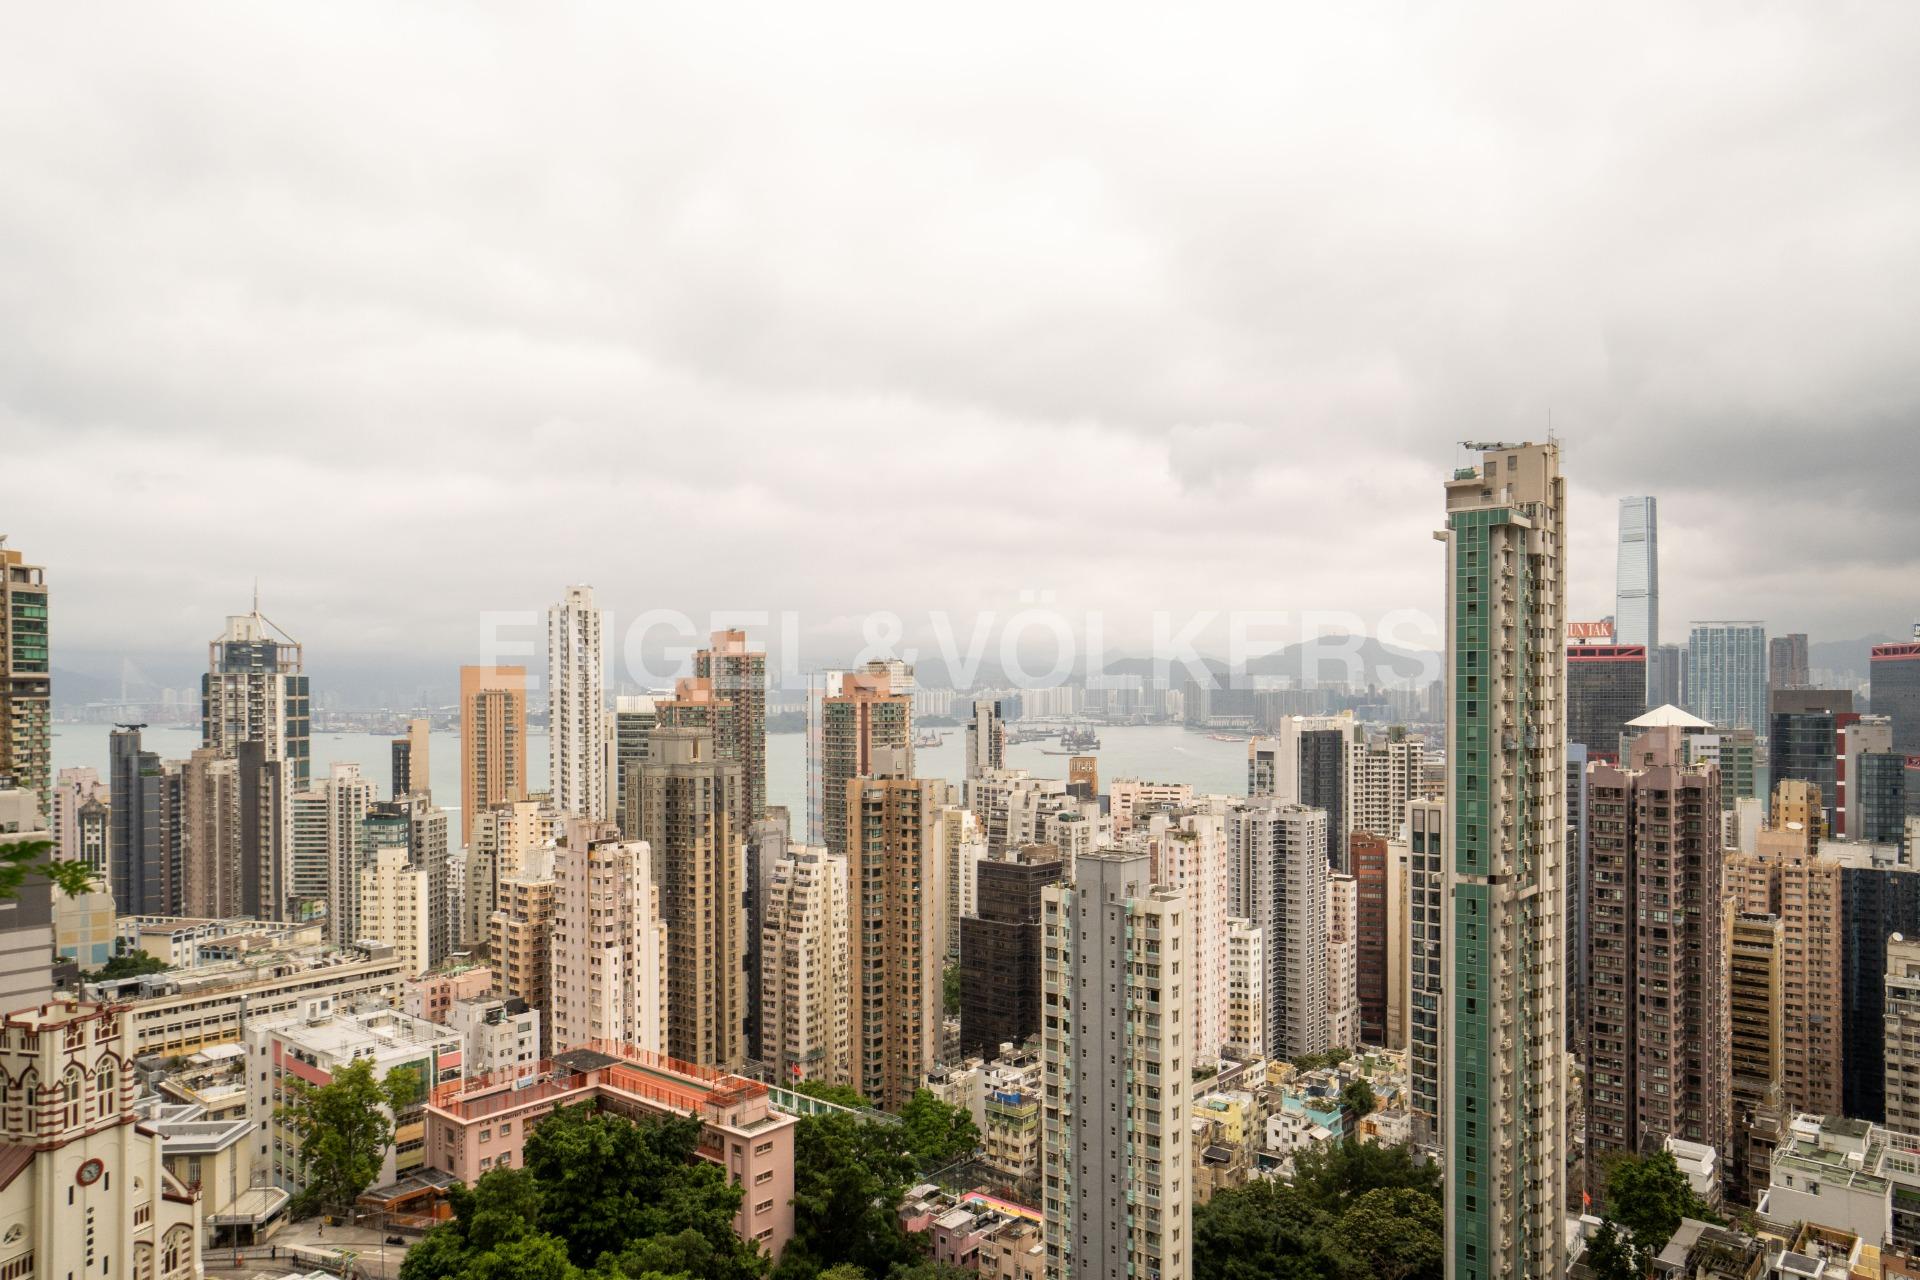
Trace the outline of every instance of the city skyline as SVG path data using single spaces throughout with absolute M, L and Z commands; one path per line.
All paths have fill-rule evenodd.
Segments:
M 1644 1276 L 1920 1278 L 1920 364 L 1918 8 L 1412 6 L 641 7 L 189 4 L 21 10 L 0 46 L 9 183 L 0 224 L 0 1223 L 0 1280 L 106 1275 L 178 1280 L 284 1266 L 373 1280 L 1247 1280 L 1623 1280 Z

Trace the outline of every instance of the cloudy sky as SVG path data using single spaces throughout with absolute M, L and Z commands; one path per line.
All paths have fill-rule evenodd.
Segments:
M 540 608 L 568 581 L 592 581 L 621 620 L 653 608 L 797 610 L 816 653 L 857 642 L 865 611 L 1008 615 L 1035 591 L 1069 614 L 1101 611 L 1112 648 L 1144 645 L 1153 612 L 1435 609 L 1440 485 L 1463 438 L 1561 437 L 1572 490 L 1575 616 L 1611 611 L 1615 501 L 1628 492 L 1661 496 L 1666 621 L 1736 615 L 1833 639 L 1904 629 L 1920 611 L 1920 5 L 1563 6 L 962 6 L 939 18 L 927 6 L 472 6 L 327 3 L 16 8 L 0 43 L 0 327 L 1 532 L 58 576 L 57 644 L 69 653 L 184 651 L 189 661 L 260 576 L 269 612 L 318 652 L 470 660 L 483 611 Z

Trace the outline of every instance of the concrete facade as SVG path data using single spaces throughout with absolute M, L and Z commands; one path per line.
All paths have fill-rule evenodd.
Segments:
M 1192 1062 L 1180 1039 L 1189 1017 L 1176 967 L 1189 968 L 1188 899 L 1181 892 L 1151 886 L 1147 855 L 1109 850 L 1083 858 L 1073 886 L 1048 888 L 1043 929 L 1048 949 L 1042 975 L 1045 989 L 1043 1167 L 1047 1275 L 1054 1280 L 1184 1280 L 1191 1272 L 1191 1156 L 1187 1130 Z

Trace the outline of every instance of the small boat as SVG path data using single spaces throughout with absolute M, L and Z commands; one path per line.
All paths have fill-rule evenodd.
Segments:
M 913 744 L 916 748 L 935 748 L 941 744 L 945 735 L 939 732 L 931 731 L 925 731 L 915 736 Z

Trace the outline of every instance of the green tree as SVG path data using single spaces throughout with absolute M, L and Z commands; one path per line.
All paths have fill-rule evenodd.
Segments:
M 1295 1156 L 1293 1187 L 1308 1204 L 1331 1219 L 1338 1219 L 1360 1198 L 1373 1190 L 1414 1190 L 1438 1202 L 1442 1202 L 1441 1173 L 1438 1162 L 1414 1162 L 1410 1148 L 1404 1144 L 1387 1146 L 1349 1141 L 1327 1143 L 1301 1151 Z
M 944 1011 L 949 1016 L 959 1016 L 961 1001 L 961 968 L 956 962 L 946 966 L 943 976 L 943 989 Z
M 1377 1106 L 1377 1100 L 1368 1080 L 1363 1077 L 1350 1081 L 1341 1091 L 1341 1102 L 1356 1123 L 1373 1113 Z
M 741 1195 L 711 1164 L 693 1159 L 685 1130 L 698 1137 L 698 1123 L 678 1120 L 635 1125 L 578 1106 L 557 1112 L 529 1136 L 527 1167 L 490 1170 L 471 1190 L 456 1185 L 448 1194 L 455 1215 L 408 1252 L 400 1280 L 515 1280 L 523 1275 L 545 1280 L 756 1280 L 766 1263 L 731 1230 Z M 575 1165 L 557 1189 L 555 1174 L 569 1160 Z M 595 1256 L 589 1265 L 578 1260 L 590 1251 Z
M 17 898 L 21 886 L 29 875 L 43 876 L 68 897 L 77 897 L 92 891 L 95 882 L 89 863 L 75 860 L 55 860 L 53 841 L 38 839 L 0 840 L 0 901 Z
M 977 1280 L 978 1272 L 930 1259 L 911 1264 L 895 1264 L 886 1280 Z
M 495 1248 L 470 1258 L 464 1270 L 458 1274 L 460 1280 L 580 1280 L 582 1272 L 570 1262 L 565 1244 L 551 1235 L 536 1234 L 502 1243 Z
M 1336 1047 L 1320 1052 L 1312 1052 L 1298 1056 L 1290 1060 L 1295 1068 L 1302 1071 L 1309 1071 L 1338 1066 L 1352 1057 L 1351 1052 L 1343 1048 Z
M 83 979 L 92 982 L 102 982 L 166 971 L 170 967 L 166 962 L 142 950 L 135 950 L 113 955 L 99 971 L 82 974 Z
M 702 1125 L 695 1118 L 677 1117 L 635 1123 L 582 1105 L 557 1109 L 526 1138 L 525 1167 L 539 1187 L 540 1199 L 535 1220 L 540 1230 L 565 1242 L 568 1256 L 577 1267 L 593 1267 L 605 1257 L 620 1259 L 637 1243 L 690 1232 L 705 1242 L 699 1274 L 709 1280 L 751 1280 L 763 1270 L 754 1248 L 740 1241 L 732 1229 L 744 1195 L 719 1168 L 696 1157 Z M 674 1257 L 689 1257 L 689 1243 L 682 1240 Z
M 1353 1143 L 1337 1143 L 1298 1154 L 1293 1183 L 1262 1181 L 1220 1191 L 1193 1212 L 1193 1280 L 1257 1280 L 1268 1275 L 1297 1280 L 1309 1277 L 1337 1280 L 1438 1280 L 1444 1273 L 1443 1216 L 1438 1167 L 1414 1164 L 1406 1147 L 1382 1148 Z
M 801 1081 L 795 1088 L 795 1092 L 844 1106 L 866 1109 L 872 1109 L 872 1102 L 850 1086 L 830 1083 L 817 1079 L 810 1078 Z
M 930 1172 L 944 1167 L 977 1151 L 980 1143 L 979 1132 L 968 1110 L 946 1104 L 930 1091 L 923 1088 L 917 1090 L 900 1113 L 909 1148 L 922 1172 Z
M 1586 1246 L 1581 1258 L 1598 1280 L 1638 1280 L 1642 1272 L 1632 1244 L 1611 1220 L 1604 1220 Z
M 1420 1190 L 1378 1188 L 1360 1195 L 1337 1221 L 1328 1242 L 1331 1250 L 1344 1257 L 1343 1271 L 1353 1280 L 1440 1280 L 1444 1273 L 1444 1218 L 1441 1203 Z
M 826 1269 L 850 1264 L 871 1277 L 887 1276 L 895 1264 L 913 1265 L 925 1256 L 924 1241 L 903 1231 L 896 1211 L 916 1172 L 904 1125 L 888 1125 L 859 1119 L 842 1112 L 801 1118 L 795 1132 L 795 1233 L 775 1273 L 777 1280 L 812 1280 Z
M 336 1071 L 330 1082 L 322 1087 L 295 1080 L 289 1100 L 277 1111 L 281 1123 L 299 1140 L 302 1189 L 290 1206 L 296 1218 L 316 1212 L 344 1213 L 377 1177 L 392 1138 L 392 1114 L 413 1103 L 421 1087 L 417 1071 L 398 1067 L 376 1081 L 371 1061 L 358 1059 Z
M 729 1274 L 737 1264 L 730 1249 L 720 1248 L 698 1230 L 688 1229 L 672 1235 L 657 1235 L 630 1244 L 612 1263 L 612 1269 L 624 1277 L 703 1277 Z
M 1193 1280 L 1317 1280 L 1338 1275 L 1337 1262 L 1321 1243 L 1329 1220 L 1288 1184 L 1264 1180 L 1216 1192 L 1205 1204 L 1193 1209 Z
M 523 1168 L 499 1168 L 484 1174 L 472 1189 L 456 1183 L 448 1192 L 454 1218 L 433 1230 L 407 1253 L 400 1270 L 400 1280 L 510 1280 L 523 1274 L 543 1280 L 579 1280 L 583 1273 L 569 1260 L 564 1241 L 538 1229 L 542 1198 L 536 1179 Z
M 1607 1219 L 1619 1225 L 1640 1257 L 1649 1259 L 1658 1255 L 1678 1228 L 1683 1217 L 1718 1224 L 1722 1221 L 1695 1191 L 1670 1152 L 1662 1150 L 1645 1157 L 1622 1157 L 1613 1163 L 1607 1174 Z

